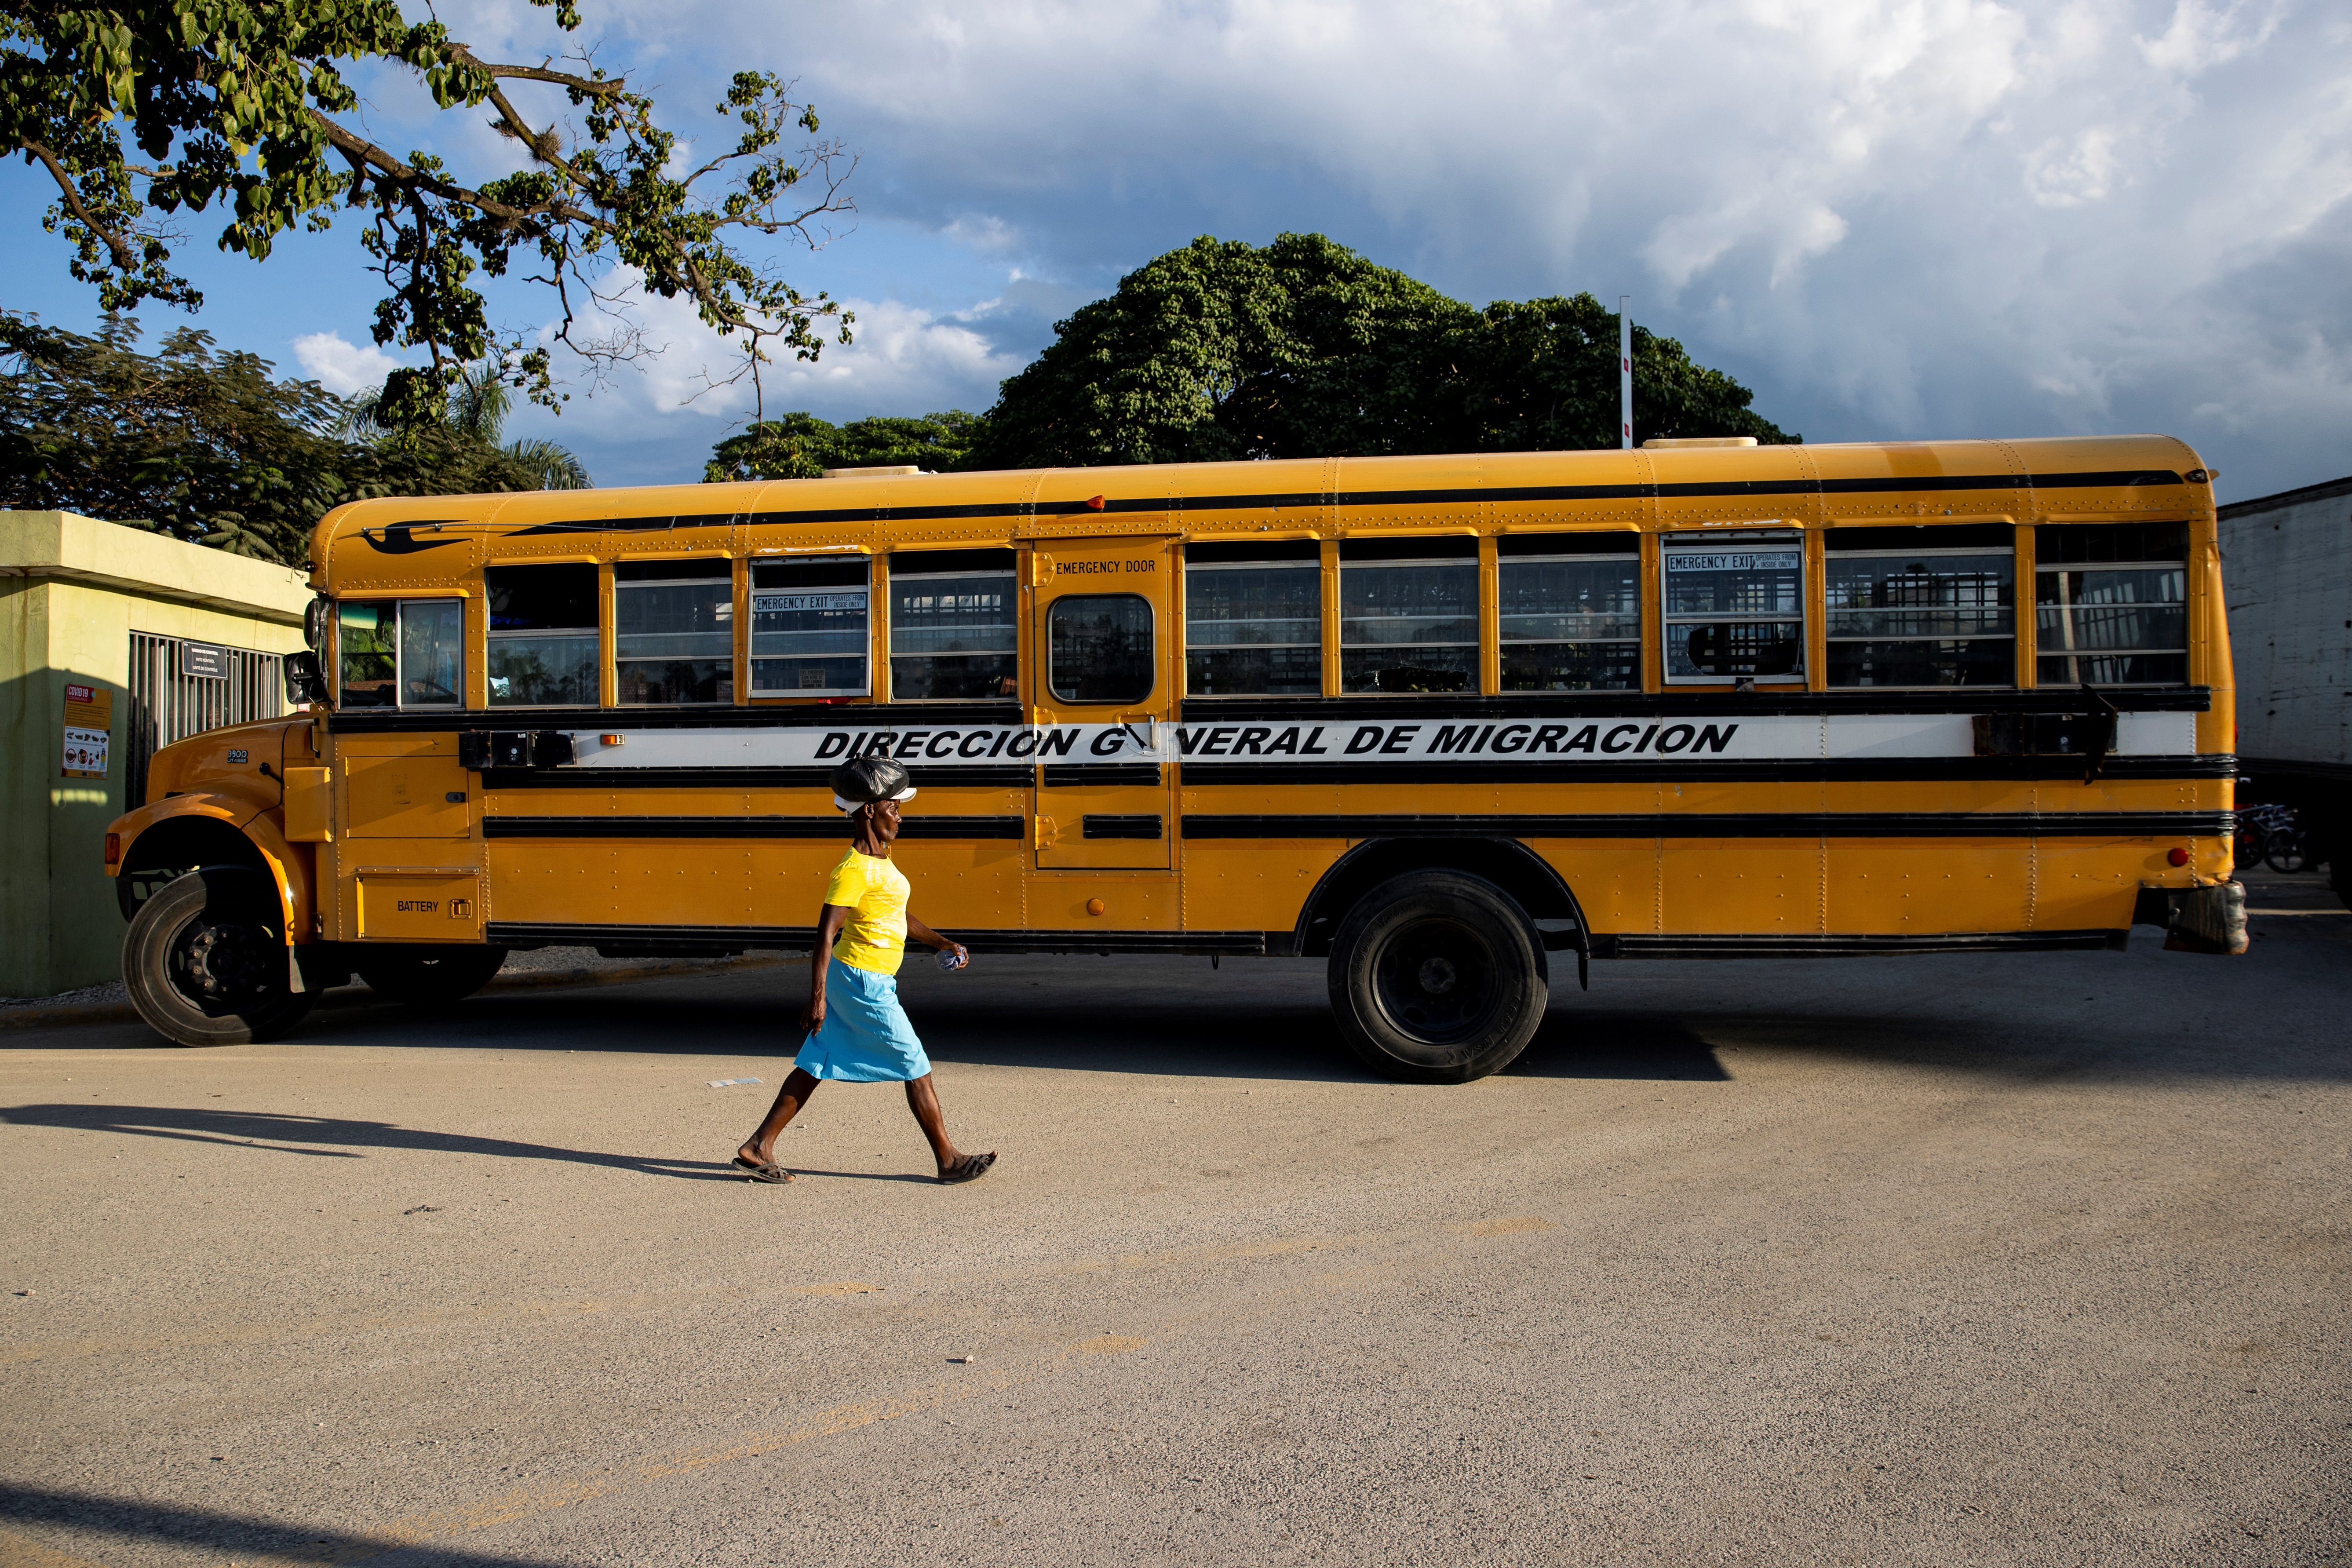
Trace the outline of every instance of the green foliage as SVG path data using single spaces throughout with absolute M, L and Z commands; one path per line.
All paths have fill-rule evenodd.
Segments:
M 374 496 L 470 493 L 543 488 L 544 467 L 451 423 L 413 427 L 390 439 L 348 440 L 353 408 L 310 381 L 275 381 L 269 363 L 247 353 L 216 351 L 208 334 L 184 328 L 170 333 L 153 356 L 137 353 L 135 322 L 110 316 L 96 339 L 0 314 L 0 509 L 69 510 L 148 529 L 257 558 L 300 565 L 316 520 L 337 504 Z
M 513 399 L 500 362 L 493 360 L 463 368 L 457 382 L 442 399 L 438 425 L 485 445 L 498 447 Z M 529 488 L 560 489 L 593 488 L 593 482 L 577 456 L 553 441 L 535 438 L 506 443 L 501 449 L 508 458 L 535 477 L 536 483 Z M 422 426 L 392 424 L 387 409 L 388 377 L 386 387 L 361 394 L 349 402 L 335 433 L 383 447 L 406 445 Z
M 1621 441 L 1617 314 L 1589 293 L 1518 302 L 1497 301 L 1480 312 L 1477 328 L 1459 335 L 1449 367 L 1457 377 L 1459 418 L 1470 442 L 1460 450 L 1543 450 L 1613 447 Z M 1656 336 L 1636 323 L 1633 330 L 1634 439 L 1751 435 L 1762 445 L 1801 442 L 1751 410 L 1753 393 L 1725 374 L 1694 363 L 1678 341 Z
M 735 123 L 735 140 L 698 163 L 676 165 L 679 139 L 659 123 L 654 100 L 585 57 L 513 65 L 483 61 L 435 19 L 411 23 L 394 0 L 11 0 L 0 22 L 0 145 L 47 174 L 58 192 L 45 226 L 73 247 L 68 267 L 113 311 L 154 300 L 194 310 L 202 296 L 172 269 L 173 216 L 220 207 L 220 247 L 262 260 L 286 229 L 328 227 L 338 207 L 365 214 L 364 245 L 387 289 L 375 312 L 375 342 L 428 350 L 429 366 L 394 373 L 382 397 L 391 425 L 434 424 L 463 366 L 492 358 L 539 402 L 560 404 L 546 349 L 497 341 L 473 275 L 505 276 L 518 260 L 555 294 L 559 341 L 602 364 L 644 352 L 636 334 L 591 305 L 617 266 L 636 269 L 648 294 L 691 300 L 703 321 L 742 342 L 746 357 L 731 379 L 752 375 L 777 348 L 814 360 L 828 321 L 845 342 L 850 317 L 823 293 L 809 297 L 740 247 L 753 235 L 821 243 L 824 215 L 848 209 L 840 186 L 853 163 L 777 76 L 740 71 L 715 110 Z M 396 154 L 362 135 L 360 100 L 341 71 L 363 64 L 407 71 L 443 110 L 482 111 L 516 153 L 514 171 L 468 187 L 429 153 Z M 509 93 L 517 81 L 552 87 L 571 111 L 533 120 Z M 535 0 L 568 33 L 581 26 L 573 0 Z
M 1618 443 L 1617 318 L 1590 294 L 1474 309 L 1318 235 L 1283 235 L 1265 249 L 1203 237 L 1150 261 L 1057 326 L 1055 342 L 1004 384 L 963 466 L 983 468 L 1615 447 Z M 1749 434 L 1767 443 L 1796 440 L 1750 410 L 1752 394 L 1724 374 L 1692 363 L 1679 343 L 1634 328 L 1635 437 Z
M 824 469 L 912 465 L 934 472 L 963 467 L 983 421 L 961 410 L 914 416 L 873 416 L 837 426 L 806 412 L 792 412 L 776 420 L 760 422 L 717 444 L 704 476 L 706 482 L 819 477 Z

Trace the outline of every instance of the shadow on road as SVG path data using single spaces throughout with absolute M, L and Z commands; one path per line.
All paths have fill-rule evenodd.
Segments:
M 1331 1083 L 1376 1081 L 1346 1048 L 1328 1011 L 1320 960 L 1229 964 L 1208 986 L 1204 964 L 1168 973 L 1166 959 L 1074 960 L 992 959 L 1000 973 L 977 982 L 919 972 L 902 974 L 902 997 L 931 1058 L 940 1063 L 1177 1077 Z M 790 1058 L 789 1020 L 798 995 L 779 996 L 776 978 L 763 974 L 683 992 L 675 983 L 604 988 L 593 993 L 493 994 L 435 1015 L 381 1006 L 315 1021 L 298 1038 L 325 1046 L 407 1045 L 516 1051 L 597 1051 Z M 1708 1044 L 1670 1015 L 1589 1011 L 1590 998 L 1563 997 L 1511 1073 L 1531 1077 L 1700 1081 L 1727 1079 Z
M 2165 953 L 2155 941 L 2136 941 L 2128 952 L 1929 955 L 1854 961 L 1664 962 L 1597 965 L 1589 994 L 1559 979 L 1544 1026 L 1507 1075 L 1567 1079 L 1728 1081 L 1741 1051 L 1781 1052 L 2018 1079 L 2166 1077 L 2352 1080 L 2352 1039 L 2339 1026 L 2347 995 L 2347 938 L 2330 921 L 2257 921 L 2253 955 L 2233 960 Z M 1191 1078 L 1334 1083 L 1374 1081 L 1343 1046 L 1328 1009 L 1321 960 L 1228 960 L 1218 972 L 1198 958 L 994 955 L 955 977 L 913 963 L 901 974 L 901 995 L 933 1058 L 943 1063 Z M 775 967 L 568 991 L 496 993 L 435 1013 L 379 1005 L 321 1010 L 287 1044 L 325 1048 L 411 1047 L 522 1052 L 583 1051 L 790 1060 L 804 971 Z M 515 1145 L 534 1156 L 686 1172 L 619 1156 Z M 125 1031 L 91 1030 L 71 1043 L 119 1051 Z M 26 1031 L 23 1047 L 58 1050 L 65 1031 Z M 393 1129 L 373 1136 L 433 1138 Z
M 365 1149 L 395 1149 L 473 1154 L 501 1158 L 558 1161 L 685 1179 L 738 1180 L 740 1174 L 724 1163 L 633 1156 L 404 1127 L 394 1123 L 261 1112 L 94 1104 L 33 1104 L 0 1109 L 0 1123 L 106 1131 L 323 1158 L 362 1159 Z
M 559 1568 L 550 1561 L 502 1553 L 492 1555 L 440 1546 L 409 1543 L 331 1527 L 294 1524 L 209 1509 L 146 1502 L 99 1494 L 0 1483 L 0 1518 L 15 1522 L 56 1524 L 109 1535 L 122 1542 L 162 1543 L 292 1563 L 353 1564 L 397 1554 L 404 1561 L 452 1568 Z M 7 1557 L 6 1543 L 0 1540 L 0 1557 Z
M 1678 1081 L 1728 1081 L 1730 1075 L 1718 1059 L 1715 1047 L 1677 1019 L 1654 1015 L 1554 1006 L 1522 1055 L 1503 1071 L 1507 1077 Z

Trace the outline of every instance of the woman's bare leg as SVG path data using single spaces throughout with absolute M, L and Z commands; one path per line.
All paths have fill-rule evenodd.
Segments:
M 906 1082 L 906 1092 L 908 1105 L 934 1152 L 940 1177 L 944 1181 L 952 1176 L 964 1181 L 979 1174 L 993 1163 L 997 1156 L 992 1151 L 983 1155 L 967 1156 L 958 1151 L 948 1135 L 931 1074 Z
M 773 1149 L 777 1137 L 810 1099 L 820 1081 L 795 1066 L 753 1138 L 748 1141 L 739 1149 L 739 1155 L 764 1164 L 774 1164 Z

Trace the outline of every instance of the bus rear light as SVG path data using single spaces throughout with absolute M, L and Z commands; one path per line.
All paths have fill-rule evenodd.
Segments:
M 2167 858 L 2169 864 L 2175 867 L 2182 867 L 2188 865 L 2191 858 L 2189 850 L 2185 847 L 2176 847 L 2168 851 Z
M 121 861 L 121 843 L 120 834 L 110 832 L 104 836 L 104 864 L 110 867 L 118 867 Z

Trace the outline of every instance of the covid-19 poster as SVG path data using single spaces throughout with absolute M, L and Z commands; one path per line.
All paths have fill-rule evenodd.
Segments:
M 109 689 L 69 683 L 66 687 L 61 774 L 68 778 L 104 778 L 108 775 L 112 693 Z

